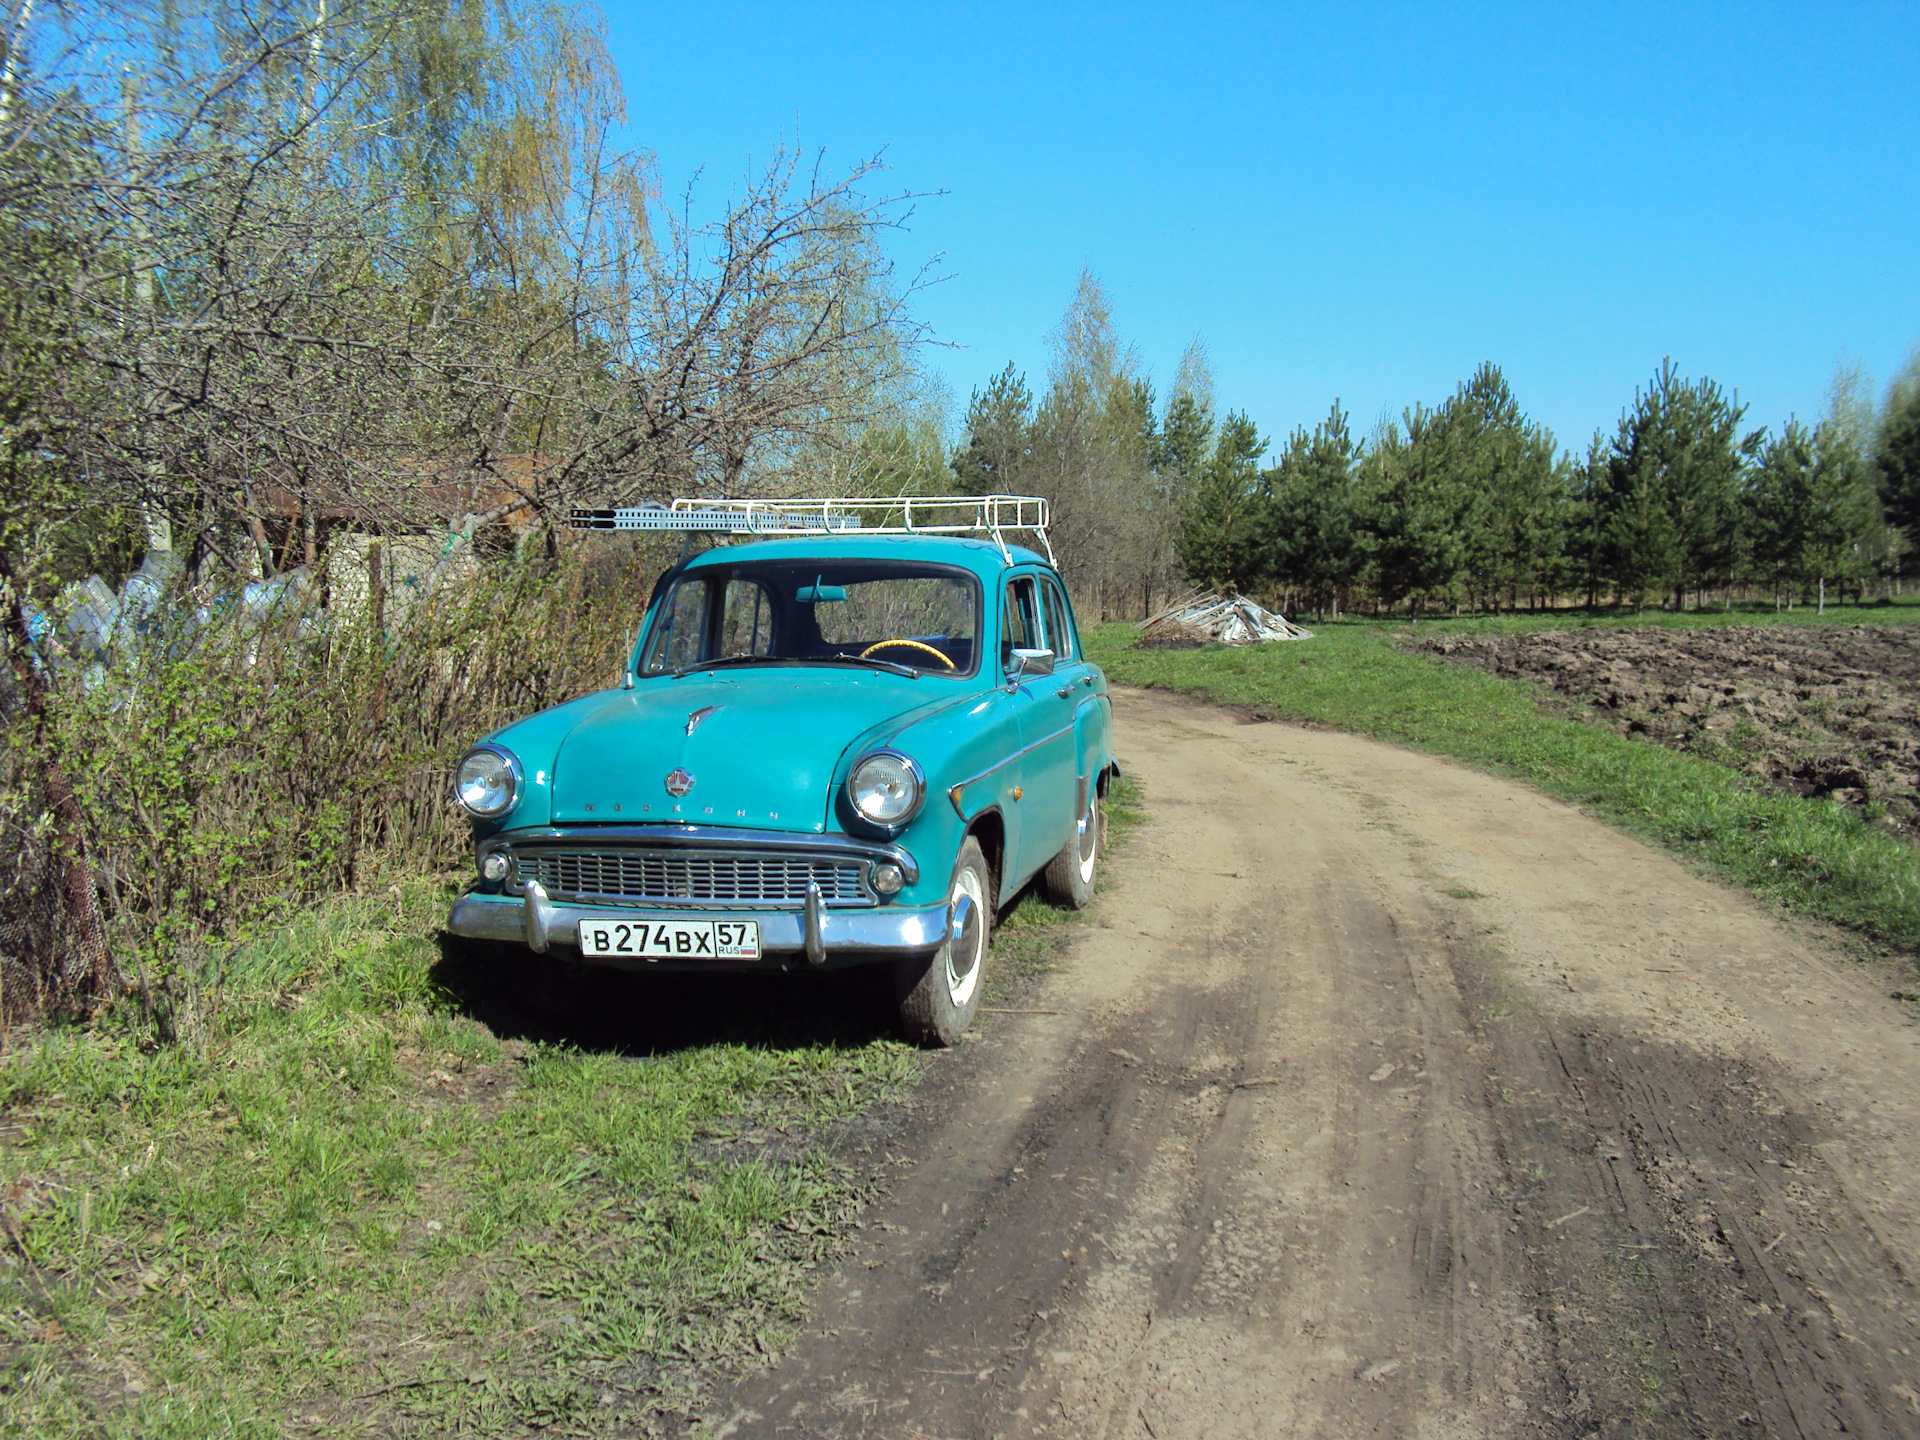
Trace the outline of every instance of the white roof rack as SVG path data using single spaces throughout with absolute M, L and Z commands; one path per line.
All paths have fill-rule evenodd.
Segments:
M 703 532 L 764 536 L 790 536 L 857 533 L 871 535 L 982 535 L 991 538 L 1010 559 L 1004 531 L 1025 531 L 1037 537 L 1052 562 L 1053 554 L 1047 532 L 1051 507 L 1044 497 L 995 494 L 983 496 L 840 497 L 796 499 L 675 499 L 670 506 L 656 503 L 615 509 L 575 509 L 570 525 L 577 529 Z

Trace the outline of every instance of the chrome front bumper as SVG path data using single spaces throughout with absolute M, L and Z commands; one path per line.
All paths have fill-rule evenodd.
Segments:
M 580 922 L 738 919 L 758 922 L 762 954 L 777 962 L 784 957 L 802 957 L 810 966 L 829 967 L 866 963 L 904 954 L 926 954 L 938 949 L 951 929 L 949 906 L 833 909 L 820 904 L 814 895 L 802 909 L 720 911 L 580 905 L 551 901 L 537 883 L 529 882 L 525 897 L 470 893 L 456 900 L 446 925 L 449 933 L 468 938 L 521 943 L 542 954 L 554 945 L 577 949 Z M 629 969 L 682 968 L 677 962 L 587 955 L 585 961 Z M 766 961 L 693 962 L 695 968 L 765 967 Z

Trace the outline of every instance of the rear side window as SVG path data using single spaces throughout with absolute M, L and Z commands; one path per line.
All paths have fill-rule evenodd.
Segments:
M 1079 647 L 1069 608 L 1057 583 L 1049 579 L 1042 582 L 1050 647 L 1059 662 L 1079 658 Z

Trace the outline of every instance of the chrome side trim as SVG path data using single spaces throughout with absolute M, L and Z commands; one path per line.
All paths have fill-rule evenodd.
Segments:
M 1015 751 L 993 766 L 948 788 L 948 799 L 962 819 L 967 818 L 962 807 L 964 791 L 1035 750 L 1073 731 L 1075 726 L 1071 723 Z

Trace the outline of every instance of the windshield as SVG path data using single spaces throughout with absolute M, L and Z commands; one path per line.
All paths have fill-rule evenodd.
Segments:
M 713 664 L 865 664 L 875 668 L 941 675 L 969 675 L 976 669 L 980 586 L 969 572 L 943 566 L 883 561 L 819 559 L 704 566 L 681 577 L 660 603 L 641 667 L 643 676 L 680 672 Z

